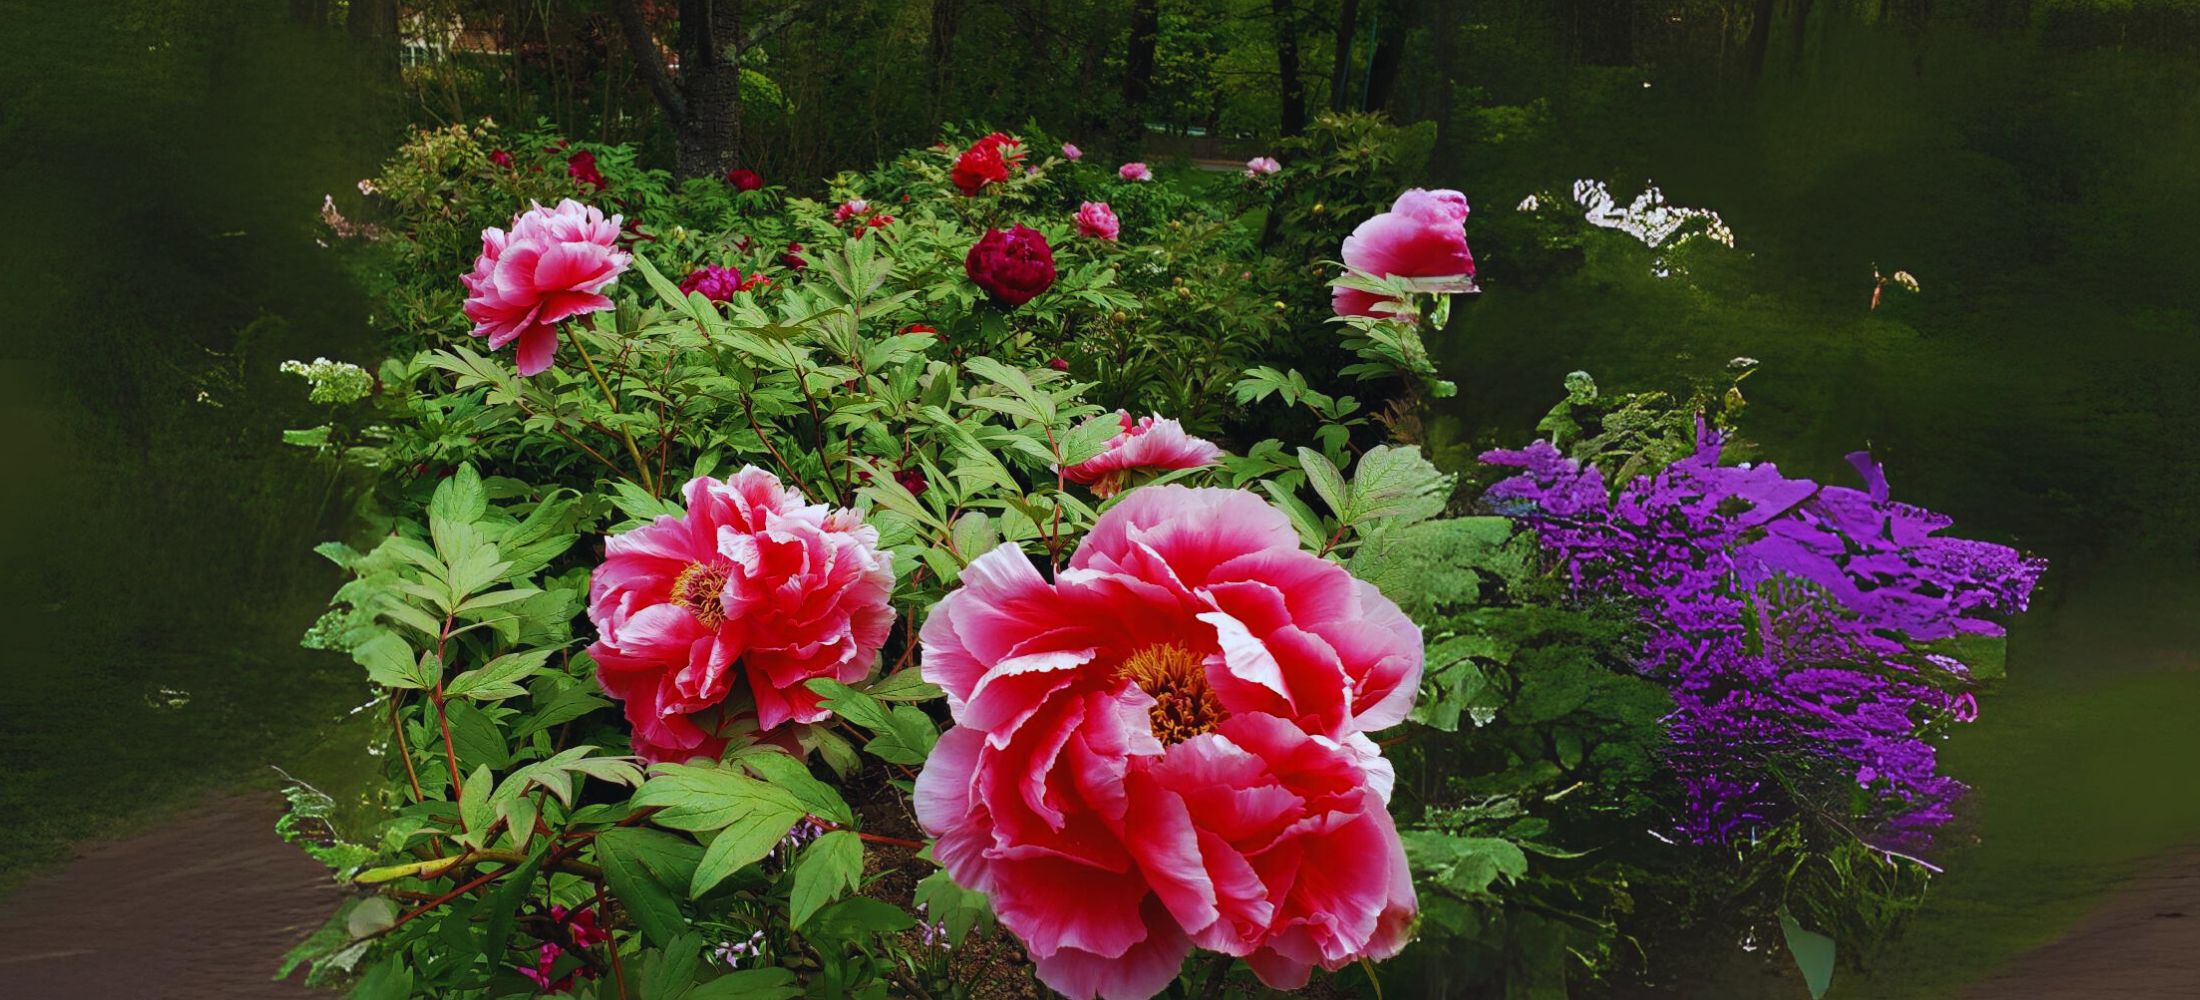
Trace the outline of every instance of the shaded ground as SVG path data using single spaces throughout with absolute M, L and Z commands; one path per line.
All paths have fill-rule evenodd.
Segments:
M 268 794 L 224 799 L 157 831 L 87 848 L 66 868 L 31 880 L 0 902 L 0 992 L 10 996 L 115 1000 L 281 1000 L 326 996 L 292 982 L 270 981 L 284 951 L 322 925 L 342 894 L 324 867 L 278 839 L 273 830 L 281 800 Z
M 2129 881 L 2095 910 L 2050 945 L 2031 952 L 1963 993 L 1966 1000 L 2117 998 L 2200 997 L 2200 850 L 2164 860 L 2159 866 Z

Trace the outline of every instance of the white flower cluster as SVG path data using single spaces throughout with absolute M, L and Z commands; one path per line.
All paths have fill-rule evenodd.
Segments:
M 374 389 L 373 377 L 364 369 L 354 364 L 333 361 L 324 357 L 309 363 L 293 360 L 282 362 L 280 371 L 301 376 L 311 384 L 309 399 L 314 403 L 347 404 L 362 399 Z
M 1671 238 L 1675 247 L 1699 235 L 1730 248 L 1734 245 L 1735 235 L 1716 211 L 1670 205 L 1654 183 L 1622 209 L 1604 182 L 1584 179 L 1573 184 L 1573 198 L 1584 210 L 1584 219 L 1592 225 L 1625 232 L 1652 248 L 1661 247 Z

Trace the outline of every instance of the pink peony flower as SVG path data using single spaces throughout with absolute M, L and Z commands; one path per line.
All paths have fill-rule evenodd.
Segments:
M 743 275 L 739 269 L 712 264 L 693 271 L 678 284 L 679 290 L 684 293 L 699 292 L 711 301 L 721 303 L 729 301 L 736 292 L 753 290 L 769 283 L 769 279 L 760 274 Z
M 1152 181 L 1153 175 L 1149 167 L 1144 162 L 1127 162 L 1120 166 L 1118 172 L 1120 178 L 1128 181 L 1143 182 Z
M 853 217 L 859 216 L 870 212 L 870 207 L 865 199 L 851 199 L 837 206 L 832 216 L 834 223 L 842 223 Z
M 1341 256 L 1347 268 L 1377 276 L 1401 276 L 1415 278 L 1467 278 L 1476 272 L 1463 227 L 1470 210 L 1464 195 L 1457 191 L 1412 189 L 1399 196 L 1390 210 L 1363 221 L 1343 243 Z M 1381 316 L 1374 306 L 1384 299 L 1357 289 L 1338 288 L 1333 291 L 1333 308 L 1338 315 Z
M 1246 164 L 1245 173 L 1247 177 L 1252 177 L 1275 174 L 1281 170 L 1280 162 L 1271 157 L 1261 156 L 1250 159 Z
M 537 963 L 533 968 L 523 967 L 516 969 L 523 976 L 535 982 L 541 991 L 549 993 L 570 992 L 575 984 L 575 974 L 593 975 L 584 966 L 554 981 L 551 977 L 557 960 L 566 953 L 564 947 L 555 941 L 545 941 L 538 949 Z M 565 927 L 566 935 L 577 948 L 588 949 L 609 940 L 609 935 L 600 928 L 594 908 L 586 908 L 571 912 L 564 906 L 554 904 L 550 909 L 552 919 Z
M 728 705 L 737 680 L 745 680 L 757 727 L 768 731 L 790 721 L 813 722 L 829 714 L 804 682 L 818 677 L 857 682 L 869 672 L 895 618 L 889 600 L 894 583 L 891 555 L 878 549 L 878 533 L 853 511 L 809 503 L 764 470 L 746 466 L 723 482 L 705 477 L 684 486 L 687 511 L 608 539 L 605 560 L 592 576 L 588 614 L 599 635 L 589 649 L 605 691 L 624 702 L 636 753 L 654 762 L 717 756 L 727 744 L 720 725 L 752 710 Z
M 1313 968 L 1393 955 L 1403 946 L 1417 905 L 1403 852 L 1385 806 L 1394 775 L 1365 731 L 1397 724 L 1411 707 L 1421 668 L 1420 632 L 1391 602 L 1338 566 L 1303 550 L 1285 515 L 1247 491 L 1162 486 L 1136 490 L 1104 514 L 1052 583 L 1016 548 L 1001 546 L 974 560 L 922 628 L 924 678 L 944 688 L 956 725 L 940 739 L 916 785 L 916 809 L 940 861 L 960 885 L 988 893 L 1002 923 L 1025 942 L 1045 983 L 1072 998 L 1147 998 L 1164 989 L 1194 946 L 1245 957 L 1271 987 L 1301 986 Z
M 537 375 L 551 366 L 557 339 L 556 324 L 570 318 L 612 308 L 611 300 L 602 292 L 631 264 L 631 255 L 616 246 L 623 219 L 617 215 L 607 218 L 598 210 L 567 198 L 554 209 L 539 205 L 515 217 L 509 233 L 492 227 L 483 231 L 483 248 L 470 274 L 461 277 L 469 293 L 462 311 L 474 324 L 471 335 L 486 337 L 492 350 L 517 340 L 515 360 L 519 375 Z
M 1222 451 L 1211 443 L 1185 433 L 1178 421 L 1155 416 L 1133 419 L 1128 412 L 1118 410 L 1122 431 L 1108 443 L 1106 450 L 1092 458 L 1064 469 L 1063 474 L 1070 481 L 1088 485 L 1100 497 L 1111 496 L 1122 489 L 1130 472 L 1141 469 L 1168 470 L 1196 468 L 1216 464 Z
M 1061 146 L 1061 154 L 1067 160 L 1073 162 L 1077 161 L 1081 159 L 1082 153 L 1078 146 L 1068 142 L 1064 142 Z
M 1120 221 L 1106 202 L 1082 202 L 1076 217 L 1076 221 L 1080 234 L 1114 242 L 1120 234 Z

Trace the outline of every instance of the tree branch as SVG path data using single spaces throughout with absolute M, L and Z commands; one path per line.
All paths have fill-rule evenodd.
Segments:
M 685 101 L 658 48 L 657 43 L 637 0 L 610 0 L 610 5 L 620 25 L 633 58 L 651 93 L 676 126 L 686 119 Z

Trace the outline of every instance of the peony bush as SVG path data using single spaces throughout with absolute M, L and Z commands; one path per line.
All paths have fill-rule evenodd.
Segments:
M 1732 875 L 1739 926 L 1797 912 L 1846 936 L 1856 883 L 1748 880 L 1715 841 L 1616 846 L 1611 829 L 1679 828 L 1702 736 L 1673 725 L 1665 672 L 1638 652 L 1687 631 L 1624 587 L 1565 586 L 1586 557 L 1557 544 L 1546 508 L 1486 508 L 1531 496 L 1518 481 L 1478 499 L 1473 466 L 1440 470 L 1419 448 L 1430 401 L 1451 394 L 1423 344 L 1474 281 L 1466 196 L 1397 178 L 1412 139 L 1367 118 L 1324 118 L 1309 136 L 1231 172 L 1196 178 L 1166 164 L 1097 165 L 1060 137 L 994 132 L 910 152 L 802 198 L 749 169 L 675 186 L 624 151 L 481 124 L 419 133 L 370 184 L 377 200 L 332 226 L 382 296 L 389 357 L 329 394 L 330 422 L 288 436 L 354 477 L 363 529 L 318 550 L 349 575 L 306 644 L 348 654 L 368 678 L 382 774 L 362 819 L 307 845 L 353 893 L 287 963 L 360 996 L 705 998 L 1062 996 L 1116 1000 L 1306 989 L 1363 996 L 1430 978 L 1493 982 L 1520 968 L 1561 985 L 1624 974 L 1623 943 L 1664 910 L 1626 895 L 1679 871 L 1702 885 Z M 1795 849 L 1851 872 L 1896 872 L 1912 861 L 1854 836 Z M 1705 399 L 1608 411 L 1613 428 L 1663 427 L 1719 409 Z M 1831 807 L 1759 787 L 1750 800 L 1770 821 L 1803 824 Z M 1536 469 L 1591 468 L 1606 437 L 1543 443 Z M 1850 747 L 1797 740 L 1802 759 L 1836 760 Z M 1657 466 L 1718 468 L 1674 445 Z M 1801 645 L 1758 670 L 1813 667 Z M 1691 527 L 1706 548 L 1726 543 L 1724 522 Z M 1343 390 L 1376 394 L 1382 418 Z M 1913 620 L 1918 644 L 1948 635 Z

